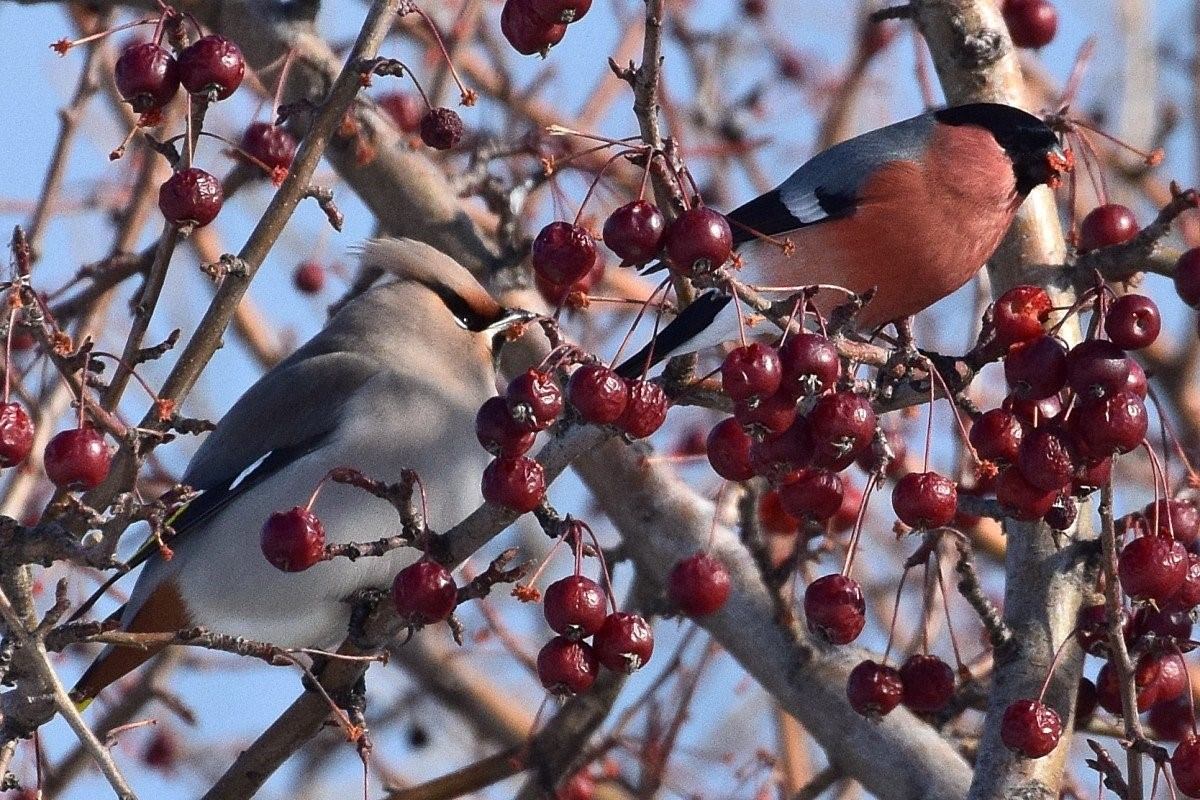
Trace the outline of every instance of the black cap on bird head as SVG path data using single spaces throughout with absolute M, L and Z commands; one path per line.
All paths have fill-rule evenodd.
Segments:
M 1049 125 L 1037 116 L 1016 107 L 997 103 L 973 103 L 948 107 L 935 112 L 937 122 L 949 125 L 971 125 L 983 128 L 989 132 L 1012 160 L 1017 190 L 1021 195 L 1027 194 L 1038 185 L 1046 184 L 1054 188 L 1057 184 L 1061 173 L 1070 171 L 1073 167 L 1073 160 Z

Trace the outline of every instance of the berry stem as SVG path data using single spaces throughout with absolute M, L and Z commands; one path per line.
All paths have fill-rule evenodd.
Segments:
M 868 501 L 878 482 L 878 476 L 871 473 L 864 488 L 862 500 L 860 505 L 842 569 L 840 574 L 844 577 L 849 577 L 860 537 Z
M 1066 636 L 1056 649 L 1047 673 L 1037 698 L 1038 703 L 1042 703 L 1055 669 L 1061 658 L 1067 645 L 1073 641 L 1073 636 Z
M 1164 427 L 1168 435 L 1173 448 L 1183 464 L 1188 474 L 1188 483 L 1193 486 L 1200 486 L 1200 476 L 1196 472 L 1191 463 L 1168 416 L 1163 413 L 1163 408 L 1156 392 L 1152 387 L 1148 387 L 1148 394 L 1158 413 L 1160 425 Z M 1163 451 L 1167 451 L 1165 445 Z
M 617 363 L 624 349 L 637 328 L 650 305 L 659 292 L 664 292 L 664 299 L 666 295 L 664 291 L 670 284 L 670 279 L 666 279 L 655 288 L 648 297 L 635 317 L 630 327 L 609 364 L 610 369 Z
M 468 107 L 474 104 L 474 92 L 465 88 L 455 67 L 452 59 L 435 24 L 422 9 L 414 5 L 410 8 L 426 22 L 446 62 L 452 77 L 460 91 L 460 104 Z
M 890 656 L 894 641 L 898 618 L 898 610 L 902 595 L 902 591 L 911 567 L 905 566 L 900 580 L 898 583 L 896 591 L 892 617 L 889 627 L 889 631 L 884 653 L 882 657 L 882 663 L 886 665 Z
M 957 671 L 961 674 L 966 668 L 962 659 L 954 628 L 949 605 L 949 596 L 947 592 L 944 576 L 942 571 L 940 558 L 936 558 L 935 552 L 936 573 L 944 611 L 947 623 L 947 629 L 956 663 Z
M 573 220 L 573 224 L 578 225 L 583 212 L 586 205 L 592 196 L 596 187 L 602 179 L 604 174 L 613 163 L 618 159 L 634 151 L 630 150 L 625 150 L 615 154 L 609 158 L 595 174 L 584 197 L 581 202 Z
M 1148 440 L 1143 438 L 1142 445 L 1146 451 L 1152 467 L 1153 485 L 1153 516 L 1152 529 L 1157 535 L 1161 518 L 1159 489 L 1161 484 L 1163 492 L 1161 499 L 1166 500 L 1170 495 L 1166 477 L 1159 460 Z M 1167 518 L 1169 539 L 1175 540 L 1172 517 L 1168 509 Z
M 740 343 L 743 348 L 748 346 L 745 331 L 745 323 L 740 299 L 738 296 L 735 284 L 731 282 L 730 287 L 733 296 L 735 311 L 738 319 Z
M 6 406 L 9 403 L 12 365 L 12 348 L 13 328 L 15 321 L 17 310 L 15 305 L 10 312 L 8 323 L 8 330 L 5 345 L 4 380 L 3 401 Z
M 272 125 L 277 117 L 278 110 L 282 103 L 282 97 L 288 75 L 295 58 L 296 50 L 293 48 L 289 48 L 280 71 L 275 92 L 273 97 L 272 118 Z

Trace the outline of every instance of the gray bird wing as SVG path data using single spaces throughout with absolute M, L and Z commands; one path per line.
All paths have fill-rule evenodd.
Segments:
M 931 112 L 859 135 L 823 151 L 804 164 L 777 187 L 728 213 L 735 246 L 756 238 L 756 234 L 770 236 L 781 234 L 809 225 L 840 218 L 852 212 L 859 201 L 861 189 L 867 180 L 882 164 L 893 161 L 916 161 L 922 156 L 936 121 Z

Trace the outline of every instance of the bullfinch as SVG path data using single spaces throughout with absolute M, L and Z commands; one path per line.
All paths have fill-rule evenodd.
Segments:
M 488 458 L 473 434 L 476 411 L 496 390 L 492 345 L 501 330 L 532 315 L 502 308 L 464 267 L 428 245 L 408 240 L 376 240 L 364 246 L 362 262 L 394 277 L 344 305 L 314 338 L 259 379 L 232 407 L 195 453 L 182 482 L 202 492 L 174 522 L 173 559 L 150 555 L 119 618 L 123 630 L 138 632 L 172 632 L 195 626 L 286 647 L 334 648 L 346 637 L 352 608 L 348 600 L 360 589 L 387 588 L 398 571 L 418 558 L 418 550 L 403 547 L 380 557 L 322 561 L 301 572 L 281 572 L 260 551 L 260 529 L 272 513 L 303 506 L 330 468 L 351 467 L 380 480 L 398 480 L 402 469 L 415 469 L 426 492 L 430 527 L 445 531 L 481 504 L 480 480 Z M 323 523 L 327 543 L 367 542 L 399 533 L 400 520 L 392 505 L 354 487 L 326 483 L 312 509 Z M 81 707 L 114 681 L 154 655 L 154 650 L 108 647 L 81 677 L 72 696 Z
M 1072 163 L 1053 130 L 1041 119 L 1019 108 L 997 103 L 973 103 L 939 109 L 857 136 L 816 155 L 775 188 L 728 213 L 735 251 L 742 264 L 738 278 L 749 285 L 769 286 L 834 285 L 859 293 L 874 288 L 876 293 L 855 321 L 860 330 L 869 330 L 925 309 L 965 284 L 994 253 L 1025 197 L 1040 184 L 1054 185 Z M 732 295 L 715 289 L 704 292 L 656 336 L 654 341 L 618 368 L 628 378 L 660 360 L 736 339 L 740 330 Z M 846 295 L 825 290 L 816 296 L 817 307 L 827 311 Z M 788 253 L 778 242 L 786 237 L 795 248 Z

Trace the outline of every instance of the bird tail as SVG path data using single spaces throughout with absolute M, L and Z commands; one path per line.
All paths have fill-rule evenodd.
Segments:
M 738 317 L 730 296 L 714 289 L 702 293 L 644 347 L 616 368 L 617 373 L 628 379 L 638 376 L 655 364 L 677 355 L 694 352 L 729 341 L 737 337 L 740 331 Z

